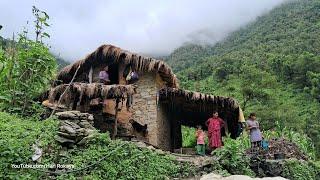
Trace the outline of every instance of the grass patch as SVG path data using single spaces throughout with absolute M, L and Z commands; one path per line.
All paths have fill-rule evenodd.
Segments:
M 45 121 L 38 121 L 34 119 L 22 119 L 16 116 L 1 112 L 0 113 L 0 155 L 0 179 L 31 179 L 39 176 L 42 174 L 26 169 L 15 169 L 11 167 L 13 164 L 17 165 L 22 164 L 31 164 L 32 160 L 31 158 L 34 152 L 31 146 L 37 142 L 41 148 L 45 148 L 49 145 L 54 143 L 53 138 L 56 133 L 58 126 L 58 122 L 53 119 L 49 119 Z
M 112 141 L 108 134 L 97 133 L 95 137 L 91 140 L 89 144 L 83 147 L 76 147 L 67 150 L 56 143 L 53 138 L 57 131 L 58 125 L 58 121 L 51 119 L 43 121 L 38 121 L 34 119 L 21 119 L 19 117 L 0 112 L 0 134 L 1 138 L 0 143 L 0 179 L 44 179 L 49 178 L 48 174 L 32 169 L 15 169 L 10 166 L 13 164 L 34 164 L 31 158 L 34 152 L 32 145 L 37 142 L 44 152 L 42 156 L 40 164 L 70 164 L 74 165 L 74 169 L 69 170 L 83 169 L 81 170 L 66 174 L 60 174 L 55 177 L 58 179 L 75 179 L 79 178 L 88 179 L 165 179 L 169 177 L 186 177 L 194 174 L 195 170 L 192 166 L 186 163 L 179 163 L 171 156 L 159 154 L 152 150 L 139 148 L 133 143 L 118 140 Z M 81 169 L 88 166 L 89 168 Z

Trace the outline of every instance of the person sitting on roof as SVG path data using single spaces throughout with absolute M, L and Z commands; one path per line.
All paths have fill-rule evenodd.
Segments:
M 100 83 L 106 84 L 104 85 L 110 84 L 110 81 L 108 71 L 108 66 L 106 66 L 103 70 L 99 72 L 99 79 Z
M 132 66 L 133 65 L 128 65 L 125 70 L 124 72 L 124 76 L 126 77 L 127 84 L 132 84 L 138 81 L 139 80 L 139 76 L 138 74 Z

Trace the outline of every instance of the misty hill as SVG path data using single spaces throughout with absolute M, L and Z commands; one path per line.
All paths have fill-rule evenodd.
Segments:
M 68 65 L 69 63 L 67 61 L 60 57 L 54 54 L 53 55 L 56 59 L 58 65 L 58 69 L 60 69 Z M 5 48 L 9 46 L 10 46 L 10 44 L 11 40 L 6 39 L 0 36 L 0 47 L 4 47 Z
M 268 129 L 278 126 L 291 128 L 308 134 L 314 141 L 319 151 L 320 147 L 320 134 L 318 130 L 320 122 L 320 43 L 320 1 L 314 0 L 304 0 L 300 1 L 291 1 L 274 9 L 269 13 L 259 18 L 254 22 L 233 33 L 226 39 L 212 46 L 187 45 L 177 49 L 168 57 L 167 62 L 172 65 L 180 80 L 183 88 L 219 95 L 232 96 L 240 101 L 246 114 L 252 111 L 257 112 L 264 128 Z
M 320 14 L 319 7 L 319 2 L 307 0 L 297 1 L 285 4 L 273 10 L 267 15 L 260 17 L 254 22 L 231 34 L 227 39 L 212 46 L 188 45 L 180 47 L 173 52 L 168 59 L 168 63 L 173 66 L 175 70 L 180 70 L 191 65 L 197 64 L 210 55 L 221 56 L 228 53 L 240 52 L 244 49 L 251 50 L 245 55 L 252 58 L 253 54 L 260 56 L 268 50 L 268 53 L 287 54 L 299 54 L 307 50 L 308 51 L 314 54 L 319 54 L 320 43 L 316 37 L 319 37 L 319 27 L 320 29 L 319 18 Z M 280 48 L 285 46 L 288 48 Z

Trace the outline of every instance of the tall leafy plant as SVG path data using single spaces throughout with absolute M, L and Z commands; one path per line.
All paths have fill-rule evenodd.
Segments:
M 48 46 L 43 43 L 42 40 L 45 37 L 49 38 L 50 36 L 44 31 L 44 27 L 49 26 L 47 22 L 49 16 L 43 11 L 38 10 L 36 7 L 33 7 L 33 12 L 35 19 L 35 26 L 36 40 L 31 40 L 27 38 L 27 31 L 25 31 L 19 35 L 17 41 L 15 41 L 14 36 L 10 46 L 5 49 L 0 51 L 0 109 L 10 112 L 19 113 L 23 115 L 29 115 L 39 109 L 33 99 L 47 88 L 49 82 L 56 71 L 57 65 L 54 57 L 50 54 Z M 38 41 L 40 36 L 41 41 Z

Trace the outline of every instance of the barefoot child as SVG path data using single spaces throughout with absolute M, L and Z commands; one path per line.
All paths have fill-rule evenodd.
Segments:
M 205 142 L 204 137 L 205 139 L 205 134 L 203 130 L 202 129 L 201 125 L 199 125 L 197 126 L 196 135 L 197 141 L 197 145 L 196 150 L 197 148 L 197 154 L 200 155 L 204 156 L 205 154 Z

